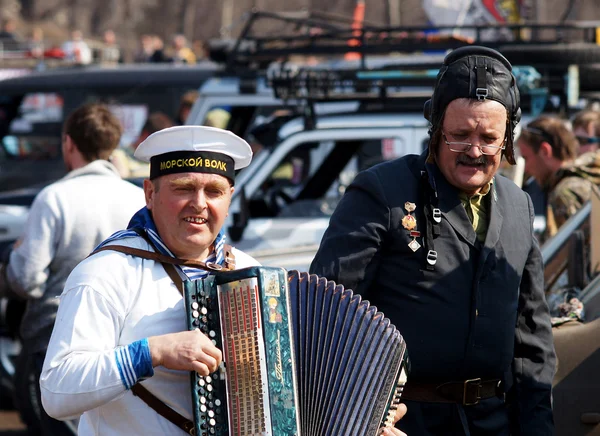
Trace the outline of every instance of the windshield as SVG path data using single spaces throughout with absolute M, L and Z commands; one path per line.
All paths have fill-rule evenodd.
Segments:
M 51 91 L 19 93 L 11 94 L 7 92 L 0 96 L 0 191 L 4 191 L 32 186 L 44 186 L 64 176 L 66 172 L 61 154 L 62 128 L 66 117 L 74 110 L 84 104 L 98 102 L 106 103 L 121 122 L 124 129 L 119 146 L 125 150 L 138 143 L 143 126 L 151 115 L 159 113 L 169 118 L 175 124 L 179 124 L 179 112 L 182 96 L 196 86 L 185 83 L 175 83 L 171 86 L 156 87 L 141 78 L 139 86 L 134 87 L 121 85 L 119 81 L 110 86 L 96 86 L 91 82 L 84 86 L 75 86 L 62 89 L 57 87 Z
M 45 184 L 49 181 L 57 180 L 64 175 L 65 169 L 61 156 L 61 130 L 64 107 L 63 98 L 57 93 L 29 93 L 24 95 L 12 96 L 4 96 L 0 98 L 0 190 L 4 191 Z
M 58 93 L 30 93 L 22 96 L 0 98 L 0 133 L 2 134 L 0 144 L 0 191 L 9 190 L 38 185 L 42 186 L 60 178 L 66 173 L 62 158 L 61 144 L 64 119 L 70 111 L 62 95 Z M 149 114 L 148 104 L 127 104 L 111 98 L 107 102 L 110 109 L 120 121 L 123 127 L 123 132 L 119 146 L 125 148 L 136 142 Z M 88 101 L 101 101 L 96 95 L 88 94 Z

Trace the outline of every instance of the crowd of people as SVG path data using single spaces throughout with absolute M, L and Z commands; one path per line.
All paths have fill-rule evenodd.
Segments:
M 385 434 L 432 435 L 461 434 L 502 435 L 553 435 L 552 384 L 556 363 L 550 313 L 544 293 L 544 274 L 540 245 L 588 200 L 600 181 L 599 118 L 593 110 L 582 112 L 571 123 L 546 115 L 526 124 L 517 139 L 514 132 L 521 119 L 518 91 L 510 63 L 499 52 L 481 47 L 464 47 L 447 55 L 424 113 L 431 126 L 428 146 L 424 154 L 406 156 L 363 170 L 349 186 L 334 213 L 309 272 L 345 285 L 375 304 L 402 332 L 409 350 L 411 369 L 396 418 L 398 427 L 387 429 Z M 259 264 L 254 258 L 227 245 L 224 225 L 235 186 L 235 172 L 249 165 L 253 155 L 250 144 L 230 132 L 210 126 L 180 126 L 161 114 L 151 114 L 129 154 L 144 170 L 143 191 L 120 179 L 119 174 L 136 168 L 119 169 L 115 151 L 121 131 L 107 107 L 89 104 L 73 112 L 65 123 L 62 148 L 69 175 L 44 189 L 33 203 L 26 230 L 0 267 L 0 291 L 28 301 L 22 328 L 24 377 L 37 393 L 30 401 L 41 411 L 42 434 L 61 434 L 60 421 L 80 417 L 79 434 L 183 434 L 193 416 L 188 372 L 209 376 L 222 362 L 222 352 L 199 330 L 187 332 L 181 281 L 205 278 L 214 264 L 238 269 Z M 497 175 L 503 159 L 514 166 L 519 155 L 526 160 L 525 171 L 537 181 L 547 198 L 547 232 L 539 238 L 533 233 L 534 209 L 530 196 L 512 182 Z M 175 37 L 170 58 L 160 37 L 144 35 L 138 61 L 194 63 L 195 57 L 183 37 Z M 82 56 L 81 34 L 73 36 L 69 50 Z M 196 165 L 197 159 L 213 160 L 215 165 Z M 113 63 L 121 59 L 114 51 L 106 55 Z M 151 400 L 141 399 L 141 385 Z M 166 166 L 166 162 L 181 161 L 181 166 Z
M 90 65 L 88 64 L 116 65 L 123 62 L 193 64 L 206 57 L 206 49 L 204 41 L 189 41 L 183 34 L 174 34 L 166 44 L 163 38 L 156 34 L 145 34 L 140 37 L 139 46 L 134 52 L 130 53 L 119 44 L 117 33 L 112 29 L 106 29 L 99 40 L 95 38 L 86 38 L 81 30 L 77 29 L 71 31 L 69 39 L 60 43 L 51 42 L 45 38 L 43 28 L 35 27 L 26 35 L 19 32 L 16 20 L 10 18 L 3 20 L 0 32 L 0 49 L 4 54 L 12 52 L 20 52 L 43 63 L 44 59 L 55 58 L 60 58 L 71 64 Z

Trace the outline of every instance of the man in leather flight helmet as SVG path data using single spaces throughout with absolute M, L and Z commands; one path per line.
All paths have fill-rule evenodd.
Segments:
M 494 100 L 505 106 L 507 113 L 506 147 L 501 153 L 512 166 L 516 163 L 514 155 L 514 130 L 521 119 L 520 96 L 510 62 L 498 52 L 486 47 L 473 46 L 456 49 L 446 57 L 437 77 L 434 94 L 431 99 L 426 102 L 424 108 L 424 116 L 431 123 L 430 136 L 430 159 L 435 152 L 431 146 L 438 143 L 441 125 L 446 109 L 450 102 L 458 98 L 471 98 L 479 101 Z M 489 58 L 489 63 L 485 65 L 473 65 L 473 62 L 482 62 L 483 57 L 472 57 L 477 53 Z
M 545 300 L 542 256 L 533 233 L 534 208 L 528 195 L 506 177 L 495 177 L 503 155 L 514 165 L 513 132 L 520 119 L 519 94 L 510 64 L 497 50 L 472 46 L 454 50 L 447 56 L 438 74 L 432 98 L 425 106 L 425 116 L 431 123 L 429 147 L 422 155 L 407 155 L 360 172 L 344 194 L 331 219 L 309 272 L 331 279 L 362 295 L 386 315 L 405 337 L 412 367 L 401 398 L 409 410 L 397 426 L 409 435 L 552 435 L 554 427 L 551 403 L 551 389 L 556 360 L 547 304 Z

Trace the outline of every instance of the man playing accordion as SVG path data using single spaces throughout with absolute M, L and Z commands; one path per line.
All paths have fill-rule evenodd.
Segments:
M 144 181 L 146 206 L 133 216 L 127 229 L 116 233 L 98 247 L 95 253 L 77 266 L 69 276 L 62 295 L 57 318 L 40 381 L 44 407 L 51 416 L 61 420 L 80 415 L 79 435 L 119 435 L 142 434 L 172 435 L 190 433 L 188 424 L 192 417 L 190 370 L 206 376 L 217 370 L 223 356 L 210 339 L 198 330 L 188 331 L 180 285 L 182 280 L 202 278 L 210 273 L 192 264 L 217 265 L 235 264 L 236 269 L 257 265 L 256 259 L 226 245 L 223 228 L 234 189 L 235 171 L 248 166 L 252 156 L 250 145 L 230 132 L 215 128 L 196 126 L 179 126 L 158 131 L 145 140 L 135 151 L 136 158 L 150 162 L 150 178 Z M 137 250 L 158 254 L 155 259 L 139 256 Z M 403 434 L 396 429 L 387 430 L 387 434 Z M 176 264 L 178 259 L 187 259 L 186 265 Z M 397 417 L 406 409 L 400 408 Z

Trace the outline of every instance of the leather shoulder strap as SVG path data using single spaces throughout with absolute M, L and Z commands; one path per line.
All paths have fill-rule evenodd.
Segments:
M 172 264 L 162 263 L 163 267 L 171 279 L 182 296 L 183 296 L 185 301 L 184 286 L 184 282 L 183 280 Z
M 219 270 L 215 268 L 200 262 L 185 261 L 169 257 L 153 251 L 139 249 L 121 245 L 109 245 L 100 248 L 91 253 L 90 256 L 98 252 L 110 250 L 120 252 L 138 257 L 154 260 L 160 262 L 167 273 L 176 286 L 180 293 L 184 296 L 183 281 L 174 266 L 176 264 L 193 266 L 212 271 Z M 155 396 L 139 383 L 136 383 L 131 389 L 132 393 L 139 398 L 160 415 L 177 426 L 190 435 L 195 435 L 194 423 L 171 408 Z M 233 255 L 231 246 L 225 244 L 225 264 L 226 268 L 235 269 L 235 256 Z M 148 238 L 138 232 L 138 234 L 148 241 Z
M 170 257 L 157 252 L 149 251 L 121 245 L 106 245 L 96 250 L 90 254 L 90 256 L 98 252 L 109 250 L 118 251 L 135 256 L 153 260 L 163 263 L 186 266 L 195 268 L 199 268 L 211 272 L 223 271 L 225 269 L 217 264 L 182 259 Z
M 179 265 L 202 269 L 211 272 L 226 271 L 235 269 L 235 257 L 232 251 L 232 247 L 227 244 L 224 245 L 225 267 L 213 262 L 203 263 L 205 262 L 181 259 L 168 256 L 159 253 L 156 247 L 145 232 L 140 229 L 134 229 L 135 232 L 154 248 L 154 252 L 121 245 L 108 245 L 100 248 L 91 253 L 88 257 L 98 252 L 108 250 L 118 251 L 135 256 L 153 260 L 166 264 Z
M 194 433 L 194 423 L 177 412 L 168 406 L 147 390 L 144 386 L 138 383 L 131 387 L 132 393 L 143 401 L 151 408 L 166 419 L 176 425 L 188 434 L 193 435 Z
M 176 286 L 179 291 L 182 295 L 184 294 L 183 281 L 173 264 L 172 260 L 177 260 L 158 253 L 147 250 L 138 249 L 131 247 L 119 245 L 108 245 L 95 250 L 90 256 L 98 252 L 112 250 L 135 256 L 160 262 L 167 273 Z

